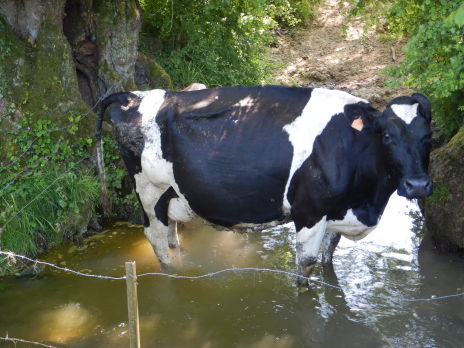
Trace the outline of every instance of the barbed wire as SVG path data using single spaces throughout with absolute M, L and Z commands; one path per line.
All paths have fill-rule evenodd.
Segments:
M 48 262 L 36 260 L 23 255 L 19 255 L 9 251 L 5 252 L 6 251 L 0 251 L 0 255 L 4 255 L 8 258 L 13 258 L 11 259 L 17 258 L 21 259 L 41 265 L 46 266 L 69 273 L 85 277 L 89 277 L 94 278 L 110 280 L 122 280 L 126 279 L 126 276 L 116 277 L 107 276 L 103 275 L 96 275 L 85 273 L 70 269 L 66 267 L 61 267 L 57 265 Z
M 49 348 L 57 348 L 54 346 L 50 345 L 39 342 L 30 341 L 18 338 L 9 337 L 8 334 L 4 337 L 0 337 L 0 340 L 4 341 L 8 341 L 14 343 L 16 347 L 16 343 L 25 343 L 34 345 L 39 346 L 41 346 Z
M 187 275 L 181 275 L 158 272 L 151 272 L 138 274 L 137 278 L 149 276 L 157 276 L 175 279 L 197 280 L 202 279 L 211 278 L 218 275 L 231 272 L 261 272 L 286 275 L 295 278 L 300 278 L 325 286 L 339 290 L 343 292 L 343 288 L 342 287 L 325 282 L 313 276 L 307 277 L 300 275 L 296 273 L 283 270 L 266 268 L 252 267 L 234 267 L 232 268 L 227 268 L 205 274 L 193 276 Z M 45 266 L 46 266 L 69 273 L 85 277 L 109 280 L 125 280 L 127 276 L 112 277 L 114 276 L 101 275 L 85 273 L 70 269 L 66 267 L 61 267 L 51 263 L 30 258 L 23 255 L 19 255 L 9 251 L 0 251 L 0 255 L 4 255 L 10 258 L 17 258 Z M 370 297 L 397 301 L 400 302 L 429 302 L 460 297 L 464 296 L 464 292 L 440 296 L 432 296 L 429 298 L 401 298 L 396 296 L 378 295 L 374 295 Z

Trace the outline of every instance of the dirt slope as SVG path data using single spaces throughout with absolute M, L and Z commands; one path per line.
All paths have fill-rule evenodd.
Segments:
M 388 90 L 385 86 L 385 78 L 379 74 L 386 66 L 398 63 L 402 57 L 402 52 L 401 48 L 405 41 L 380 40 L 377 34 L 372 32 L 364 33 L 363 24 L 360 19 L 346 21 L 337 0 L 326 0 L 319 12 L 316 19 L 309 27 L 290 36 L 286 35 L 280 37 L 277 47 L 272 49 L 272 60 L 282 63 L 282 69 L 276 73 L 275 79 L 282 84 L 293 84 L 301 86 L 307 86 L 337 88 L 367 99 L 375 106 L 382 106 L 390 99 L 401 94 L 410 94 L 411 91 L 404 89 Z

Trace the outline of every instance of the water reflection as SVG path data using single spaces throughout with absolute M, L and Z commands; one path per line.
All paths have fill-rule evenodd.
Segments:
M 346 301 L 344 291 L 335 288 L 324 286 L 322 289 L 312 288 L 309 291 L 298 296 L 299 317 L 301 318 L 302 326 L 302 335 L 309 346 L 314 347 L 381 347 L 385 345 L 380 334 L 363 323 L 361 318 L 352 312 Z M 333 266 L 329 265 L 322 268 L 322 280 L 339 287 L 339 282 L 334 270 Z
M 65 305 L 52 309 L 41 312 L 39 316 L 34 319 L 36 326 L 31 335 L 41 341 L 65 344 L 77 338 L 86 337 L 88 334 L 96 324 L 96 319 L 90 312 L 90 311 L 84 308 L 78 303 L 67 303 Z
M 464 340 L 464 298 L 434 302 L 406 302 L 401 300 L 464 291 L 463 259 L 435 254 L 427 247 L 418 251 L 419 239 L 411 231 L 412 221 L 403 211 L 417 208 L 413 203 L 395 197 L 389 206 L 378 230 L 360 242 L 342 241 L 335 254 L 333 267 L 318 267 L 315 273 L 321 280 L 339 286 L 342 290 L 314 284 L 303 294 L 296 287 L 294 277 L 264 273 L 229 273 L 202 280 L 178 280 L 156 277 L 139 278 L 139 301 L 142 347 L 238 347 L 243 348 L 274 347 L 278 348 L 309 347 L 461 347 Z M 0 334 L 71 347 L 128 347 L 125 282 L 81 278 L 47 270 L 35 279 L 5 279 L 0 288 Z M 197 221 L 180 228 L 184 274 L 200 274 L 230 267 L 258 267 L 294 270 L 294 232 L 291 224 L 255 234 L 241 234 L 217 231 Z M 105 234 L 87 239 L 83 249 L 67 246 L 54 250 L 47 256 L 47 260 L 67 267 L 92 273 L 118 276 L 124 274 L 124 261 L 136 260 L 138 273 L 159 271 L 159 266 L 140 226 L 118 223 L 107 230 Z M 13 347 L 11 343 L 0 342 L 0 347 Z

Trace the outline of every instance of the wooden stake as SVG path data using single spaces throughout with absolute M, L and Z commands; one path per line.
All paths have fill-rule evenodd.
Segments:
M 129 329 L 130 344 L 130 348 L 140 348 L 140 341 L 139 318 L 138 307 L 137 288 L 137 284 L 136 265 L 135 261 L 131 262 L 125 262 L 126 276 L 127 293 L 128 307 Z

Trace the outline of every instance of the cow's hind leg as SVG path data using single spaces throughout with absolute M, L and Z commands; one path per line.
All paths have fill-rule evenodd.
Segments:
M 323 250 L 322 251 L 322 260 L 323 265 L 332 264 L 333 256 L 333 254 L 340 240 L 341 236 L 341 234 L 337 232 L 332 231 L 330 228 L 327 228 L 326 232 L 323 239 L 322 246 Z
M 298 274 L 304 276 L 298 278 L 297 282 L 299 286 L 307 285 L 308 281 L 307 278 L 311 273 L 316 263 L 320 247 L 325 233 L 327 222 L 325 217 L 310 228 L 304 227 L 298 230 L 296 236 L 296 258 Z
M 173 220 L 169 219 L 168 224 L 168 244 L 171 249 L 175 249 L 175 248 L 179 247 L 179 241 L 177 231 L 177 222 Z
M 168 249 L 168 225 L 167 208 L 169 201 L 169 196 L 168 191 L 153 184 L 142 174 L 135 175 L 136 183 L 136 190 L 142 204 L 145 214 L 145 225 L 144 232 L 146 237 L 152 246 L 155 253 L 159 260 L 161 267 L 168 272 L 171 268 L 171 264 Z

